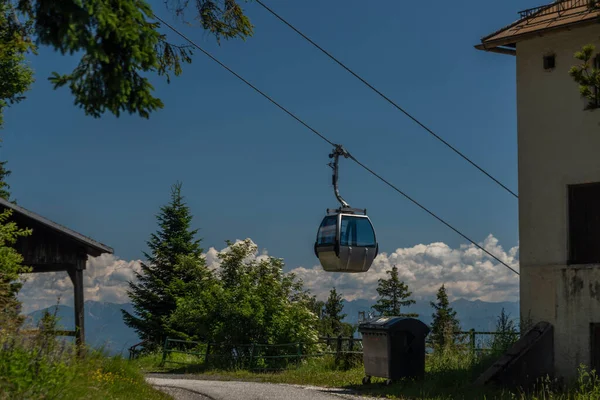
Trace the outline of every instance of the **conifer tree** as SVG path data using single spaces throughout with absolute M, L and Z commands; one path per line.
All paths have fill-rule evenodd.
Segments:
M 197 278 L 197 274 L 186 274 L 186 268 L 178 268 L 178 264 L 184 259 L 188 262 L 190 256 L 198 263 L 204 263 L 200 241 L 195 239 L 197 231 L 190 228 L 192 216 L 188 207 L 184 202 L 181 192 L 182 183 L 177 183 L 172 186 L 170 204 L 161 207 L 160 212 L 157 216 L 159 228 L 157 232 L 152 234 L 147 243 L 151 254 L 144 253 L 148 263 L 142 265 L 142 273 L 136 273 L 137 282 L 129 282 L 130 289 L 128 293 L 135 312 L 135 316 L 122 309 L 125 323 L 136 331 L 143 340 L 148 340 L 155 345 L 161 344 L 167 335 L 169 319 L 177 306 L 177 297 L 172 285 L 176 282 L 179 287 L 189 281 Z
M 342 334 L 343 326 L 344 325 L 342 321 L 347 315 L 343 313 L 344 301 L 341 294 L 338 294 L 335 287 L 331 289 L 328 298 L 324 305 L 323 314 L 323 318 L 325 326 L 325 334 L 329 334 L 338 335 Z
M 514 320 L 510 318 L 510 314 L 506 313 L 504 308 L 502 308 L 501 313 L 498 317 L 496 323 L 496 334 L 493 338 L 491 347 L 494 354 L 500 354 L 506 352 L 514 342 L 518 340 L 519 336 L 516 324 Z
M 413 294 L 408 290 L 408 286 L 404 282 L 399 279 L 397 267 L 394 265 L 392 270 L 385 272 L 391 276 L 387 279 L 379 279 L 377 290 L 379 297 L 376 304 L 371 307 L 382 316 L 392 316 L 417 317 L 419 314 L 407 313 L 401 313 L 401 307 L 408 307 L 416 302 L 409 297 Z
M 450 306 L 446 290 L 443 284 L 437 292 L 437 302 L 429 302 L 435 311 L 432 315 L 433 319 L 431 327 L 431 333 L 430 338 L 432 345 L 436 348 L 443 349 L 455 344 L 455 332 L 460 331 L 460 325 L 458 320 L 456 317 L 456 312 Z

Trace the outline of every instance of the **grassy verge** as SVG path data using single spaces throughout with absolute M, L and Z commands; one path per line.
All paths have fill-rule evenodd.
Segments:
M 48 335 L 40 335 L 33 337 L 23 337 L 13 334 L 1 334 L 0 339 L 0 399 L 20 400 L 25 399 L 62 399 L 66 400 L 89 399 L 167 400 L 172 398 L 154 389 L 145 382 L 144 377 L 137 366 L 120 357 L 107 358 L 98 351 L 88 353 L 84 358 L 77 357 L 72 345 L 63 343 Z
M 148 373 L 186 373 L 197 379 L 234 380 L 293 384 L 350 389 L 360 395 L 401 399 L 440 400 L 510 400 L 544 400 L 548 399 L 565 400 L 600 400 L 600 380 L 581 369 L 577 384 L 567 392 L 553 391 L 549 382 L 543 383 L 538 390 L 531 394 L 516 393 L 490 388 L 473 387 L 471 383 L 495 358 L 490 358 L 477 361 L 461 353 L 450 353 L 428 357 L 425 378 L 419 381 L 404 380 L 386 387 L 383 379 L 373 378 L 371 385 L 362 385 L 364 370 L 362 365 L 343 370 L 336 367 L 333 358 L 329 357 L 307 360 L 299 366 L 278 373 L 260 373 L 243 370 L 217 370 L 204 368 L 195 357 L 182 354 L 174 354 L 170 360 L 184 364 L 168 363 L 160 367 L 161 356 L 159 354 L 146 356 L 132 362 L 138 368 Z

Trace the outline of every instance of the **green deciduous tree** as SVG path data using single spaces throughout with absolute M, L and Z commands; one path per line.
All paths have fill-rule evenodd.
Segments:
M 156 345 L 161 344 L 167 335 L 169 328 L 169 318 L 176 308 L 177 304 L 177 297 L 180 293 L 182 285 L 197 280 L 204 266 L 204 260 L 200 240 L 194 239 L 197 231 L 190 228 L 192 217 L 190 210 L 184 202 L 181 191 L 182 183 L 177 183 L 172 186 L 170 203 L 162 207 L 157 217 L 159 228 L 157 232 L 152 234 L 148 244 L 151 254 L 144 253 L 148 263 L 142 265 L 142 273 L 136 273 L 137 282 L 129 282 L 130 289 L 128 293 L 134 306 L 135 316 L 123 310 L 123 316 L 126 324 L 136 330 L 142 339 L 147 340 Z M 194 264 L 195 269 L 191 271 L 183 266 Z
M 256 247 L 249 239 L 236 243 L 228 242 L 228 251 L 218 254 L 221 260 L 220 275 L 225 297 L 222 307 L 222 317 L 214 333 L 214 337 L 229 343 L 291 343 L 300 341 L 309 342 L 316 340 L 317 317 L 309 309 L 309 297 L 303 292 L 302 283 L 292 274 L 283 274 L 283 260 L 272 257 L 268 257 L 257 260 L 252 258 L 256 251 Z
M 393 268 L 385 273 L 389 274 L 389 279 L 379 279 L 377 290 L 379 297 L 376 303 L 372 308 L 382 316 L 398 316 L 415 317 L 419 315 L 410 313 L 401 313 L 401 307 L 408 307 L 416 302 L 409 297 L 413 294 L 408 290 L 408 286 L 402 281 L 400 281 L 397 267 L 393 265 Z
M 163 107 L 162 101 L 153 95 L 154 89 L 147 75 L 152 73 L 169 78 L 170 73 L 180 75 L 183 63 L 190 63 L 192 53 L 189 46 L 179 46 L 168 42 L 166 34 L 159 32 L 160 23 L 155 20 L 153 9 L 143 0 L 4 0 L 0 7 L 0 92 L 0 119 L 3 106 L 22 99 L 32 80 L 32 74 L 25 61 L 25 54 L 29 51 L 35 51 L 34 40 L 39 44 L 48 46 L 63 54 L 81 53 L 78 65 L 70 72 L 62 73 L 54 72 L 50 78 L 55 88 L 68 87 L 73 95 L 75 104 L 83 109 L 88 116 L 99 117 L 107 111 L 119 116 L 123 111 L 148 118 L 150 113 Z M 195 0 L 196 16 L 204 29 L 214 34 L 217 39 L 238 37 L 243 39 L 251 35 L 253 27 L 236 0 Z M 190 1 L 167 1 L 166 4 L 174 7 L 178 15 L 182 15 Z
M 455 312 L 450 305 L 444 284 L 443 284 L 437 292 L 437 302 L 429 302 L 435 311 L 432 315 L 433 319 L 431 327 L 430 340 L 435 349 L 444 349 L 452 346 L 456 343 L 455 338 L 455 332 L 460 331 L 460 325 Z
M 226 367 L 232 360 L 224 355 L 235 354 L 248 360 L 251 353 L 257 363 L 263 355 L 289 354 L 290 348 L 284 347 L 268 348 L 258 347 L 253 350 L 247 346 L 239 346 L 253 343 L 264 344 L 305 343 L 316 342 L 318 337 L 317 329 L 318 317 L 313 311 L 314 304 L 300 281 L 292 274 L 283 273 L 283 260 L 271 257 L 255 257 L 257 246 L 248 239 L 237 243 L 228 242 L 228 248 L 218 254 L 220 265 L 217 273 L 187 286 L 192 289 L 184 292 L 178 299 L 177 308 L 171 319 L 171 326 L 186 337 L 212 343 L 211 351 L 221 355 L 215 362 L 223 362 Z

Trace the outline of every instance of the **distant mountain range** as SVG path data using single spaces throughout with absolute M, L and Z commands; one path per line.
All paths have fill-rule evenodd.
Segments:
M 84 314 L 86 342 L 95 348 L 99 348 L 103 346 L 105 351 L 112 355 L 121 353 L 127 356 L 129 347 L 141 341 L 137 334 L 123 322 L 122 314 L 120 310 L 124 309 L 132 314 L 133 308 L 130 303 L 120 304 L 92 301 L 85 301 L 85 316 Z M 59 305 L 36 311 L 28 314 L 26 324 L 36 326 L 46 309 L 52 314 L 56 309 L 56 314 L 59 319 L 59 329 L 74 330 L 74 310 L 72 306 Z
M 467 330 L 474 329 L 477 331 L 495 331 L 496 321 L 503 308 L 510 319 L 515 319 L 518 324 L 519 316 L 519 302 L 487 302 L 478 300 L 472 301 L 464 299 L 459 299 L 451 303 L 451 307 L 457 312 L 457 317 L 460 321 L 462 330 Z M 367 315 L 375 301 L 361 299 L 353 301 L 344 301 L 344 313 L 347 314 L 345 321 L 354 324 L 358 322 L 358 316 L 359 312 L 363 312 Z M 433 309 L 430 304 L 430 300 L 417 300 L 416 303 L 402 310 L 408 313 L 417 313 L 419 319 L 428 325 L 432 322 Z
M 119 354 L 128 355 L 127 348 L 140 341 L 136 333 L 124 324 L 122 317 L 121 308 L 131 313 L 133 309 L 130 303 L 118 304 L 105 302 L 85 301 L 85 330 L 87 343 L 94 347 L 103 347 L 110 355 Z M 477 300 L 473 301 L 458 299 L 450 304 L 456 311 L 463 330 L 474 329 L 478 331 L 494 331 L 497 318 L 503 307 L 510 318 L 518 320 L 519 312 L 519 302 L 500 302 L 494 303 Z M 358 323 L 358 313 L 364 311 L 366 315 L 375 301 L 361 300 L 345 301 L 344 305 L 345 321 L 354 324 Z M 422 300 L 411 306 L 406 308 L 406 312 L 419 314 L 418 318 L 428 325 L 431 323 L 433 310 L 428 301 Z M 74 329 L 74 311 L 72 307 L 59 304 L 57 312 L 61 329 Z M 44 310 L 39 310 L 28 314 L 27 324 L 32 325 L 37 324 L 43 314 Z M 46 309 L 53 313 L 57 306 Z

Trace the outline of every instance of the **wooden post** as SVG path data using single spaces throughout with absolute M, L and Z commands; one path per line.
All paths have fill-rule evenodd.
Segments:
M 476 351 L 476 336 L 475 331 L 476 330 L 472 329 L 470 331 L 470 341 L 471 349 L 474 355 L 475 355 Z
M 254 362 L 255 345 L 256 344 L 252 343 L 250 349 L 250 359 L 249 368 L 251 372 L 253 370 Z
M 341 358 L 342 346 L 342 336 L 340 333 L 337 338 L 336 353 L 335 361 L 336 365 L 340 362 Z
M 301 361 L 302 353 L 302 343 L 297 343 L 297 366 L 299 366 Z
M 84 296 L 83 275 L 83 271 L 85 268 L 85 260 L 78 260 L 77 264 L 68 270 L 69 275 L 74 287 L 74 297 L 75 335 L 75 340 L 79 356 L 83 355 L 84 351 L 85 339 L 84 312 Z

